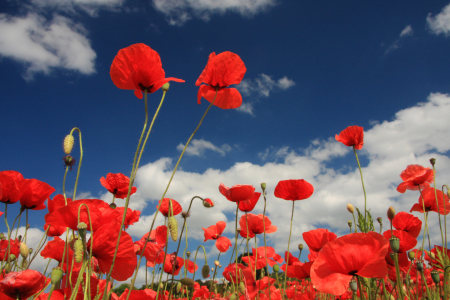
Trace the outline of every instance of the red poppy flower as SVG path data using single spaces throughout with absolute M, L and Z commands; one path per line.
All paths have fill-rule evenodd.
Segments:
M 172 275 L 178 275 L 180 271 L 183 266 L 184 262 L 183 258 L 179 257 L 177 257 L 176 252 L 172 252 L 174 253 L 168 254 L 166 255 L 164 265 L 164 272 L 165 272 Z
M 422 221 L 418 218 L 406 212 L 400 212 L 395 215 L 395 216 L 392 222 L 393 227 L 397 229 L 397 230 L 401 230 L 407 232 L 416 239 L 418 237 L 421 231 Z
M 436 190 L 436 194 L 438 199 L 439 209 L 438 208 L 436 201 L 434 188 L 430 187 L 423 189 L 422 194 L 419 198 L 419 203 L 414 204 L 409 212 L 416 211 L 423 213 L 423 206 L 426 212 L 431 211 L 438 212 L 441 214 L 446 215 L 450 213 L 450 206 L 449 197 L 441 192 L 440 190 Z M 445 202 L 445 210 L 444 207 L 444 200 Z
M 206 202 L 206 206 L 204 203 L 204 205 L 209 208 L 211 207 L 214 207 L 215 204 L 214 203 L 210 198 L 205 198 L 204 201 L 205 204 Z
M 124 224 L 125 228 L 128 228 L 129 225 L 133 225 L 136 222 L 138 222 L 141 214 L 141 212 L 137 210 L 133 210 L 129 208 L 127 208 L 127 210 L 125 222 Z M 124 207 L 116 207 L 115 209 L 118 213 L 119 220 L 121 223 L 123 214 L 124 208 Z
M 405 253 L 405 252 L 410 250 L 416 246 L 417 242 L 416 238 L 412 237 L 411 235 L 404 231 L 400 230 L 392 230 L 392 234 L 396 237 L 399 238 L 400 242 L 399 243 L 400 245 L 398 253 Z M 387 231 L 383 232 L 383 235 L 388 241 L 391 237 L 391 230 L 385 230 Z
M 242 103 L 242 97 L 238 90 L 234 88 L 229 88 L 227 87 L 233 84 L 239 84 L 245 75 L 246 69 L 245 64 L 237 54 L 227 51 L 216 55 L 214 52 L 209 55 L 208 63 L 200 76 L 195 83 L 196 86 L 200 86 L 197 97 L 200 105 L 202 97 L 211 102 L 213 101 L 216 94 L 216 87 L 218 90 L 214 105 L 223 109 L 232 109 L 240 107 Z M 208 85 L 200 85 L 205 82 Z
M 403 181 L 402 183 L 398 185 L 397 190 L 398 192 L 403 193 L 407 190 L 417 190 L 425 188 L 430 186 L 430 184 L 433 180 L 433 170 L 429 168 L 426 168 L 420 165 L 408 165 L 407 167 L 400 175 Z
M 189 260 L 189 258 L 184 261 L 184 266 L 187 271 L 191 273 L 193 273 L 198 270 L 198 265 L 194 263 L 195 262 Z
M 267 262 L 271 267 L 274 266 L 277 262 L 282 264 L 283 260 L 280 255 L 276 253 L 273 247 L 267 247 L 261 246 L 256 249 L 252 247 L 252 252 L 253 256 L 248 256 L 242 257 L 242 260 L 249 264 L 247 260 L 248 260 L 248 258 L 252 260 L 252 261 L 251 265 L 254 266 L 256 260 L 257 269 L 259 269 L 266 266 L 266 252 L 267 254 Z
M 276 232 L 278 227 L 273 226 L 268 216 L 264 216 L 264 224 L 263 222 L 263 214 L 256 215 L 249 213 L 250 214 L 243 215 L 240 219 L 239 223 L 241 228 L 240 235 L 243 237 L 248 237 L 252 238 L 257 234 L 262 234 L 264 231 L 264 226 L 265 224 L 265 230 L 266 234 Z M 247 226 L 249 233 L 247 235 Z
M 241 201 L 238 202 L 238 206 L 240 211 L 245 212 L 249 212 L 253 210 L 259 200 L 261 193 L 257 192 L 256 191 L 253 195 L 253 197 L 247 200 Z
M 255 189 L 252 185 L 237 185 L 233 186 L 230 188 L 226 187 L 222 182 L 219 187 L 219 189 L 220 193 L 224 196 L 230 201 L 234 202 L 238 202 L 248 200 L 253 198 Z
M 139 43 L 120 50 L 114 59 L 110 69 L 110 75 L 113 82 L 120 89 L 134 90 L 135 96 L 142 100 L 143 96 L 142 93 L 146 88 L 148 93 L 152 93 L 161 88 L 166 83 L 170 81 L 184 82 L 184 80 L 171 77 L 165 79 L 165 73 L 163 69 L 160 57 L 158 53 L 145 44 Z
M 54 240 L 47 242 L 44 248 L 39 254 L 44 258 L 50 258 L 55 260 L 61 263 L 63 259 L 63 254 L 65 246 L 66 246 L 65 241 L 58 237 L 54 237 Z M 62 267 L 65 272 L 67 269 L 66 267 L 67 261 L 71 267 L 72 265 L 74 252 L 70 246 L 66 250 L 64 260 Z M 74 262 L 74 266 L 73 270 L 78 271 L 81 267 L 81 263 Z
M 380 234 L 373 232 L 367 233 L 355 233 L 346 235 L 328 243 L 323 247 L 311 268 L 311 279 L 316 289 L 322 292 L 336 295 L 340 295 L 347 291 L 351 279 L 354 275 L 358 275 L 368 278 L 384 278 L 388 271 L 385 259 L 386 254 L 389 249 L 389 242 Z
M 128 289 L 124 289 L 126 290 L 121 294 L 119 300 L 125 300 L 128 298 L 128 300 L 155 300 L 157 295 L 157 292 L 153 290 L 149 289 L 139 290 L 132 290 L 131 293 Z M 162 293 L 159 297 L 159 299 L 162 299 Z M 130 293 L 130 296 L 128 297 L 128 293 Z
M 47 202 L 48 204 L 48 208 L 50 214 L 54 211 L 64 207 L 66 202 L 63 195 L 59 194 L 54 196 L 53 201 L 49 198 Z M 54 226 L 50 226 L 50 228 L 47 233 L 48 237 L 60 236 L 65 232 L 67 227 L 66 226 L 62 226 L 52 225 Z M 69 204 L 72 202 L 72 198 L 67 198 L 67 204 Z M 44 230 L 48 230 L 47 229 L 49 225 L 45 224 L 44 226 Z
M 0 262 L 6 260 L 8 252 L 8 245 L 10 248 L 9 253 L 12 254 L 13 254 L 17 257 L 19 256 L 20 250 L 20 242 L 16 239 L 8 241 L 7 239 L 3 239 L 5 240 L 0 240 Z
M 87 249 L 89 249 L 92 242 L 92 254 L 98 261 L 100 272 L 105 273 L 109 273 L 112 263 L 112 261 L 116 247 L 121 224 L 117 220 L 113 220 L 108 224 L 104 225 L 94 232 L 93 237 L 87 242 Z M 123 281 L 131 277 L 133 274 L 137 264 L 137 260 L 131 236 L 127 232 L 122 231 L 120 239 L 119 246 L 113 269 L 111 275 L 111 277 L 119 281 Z
M 2 171 L 0 174 L 0 202 L 10 204 L 15 203 L 19 201 L 21 192 L 20 187 L 24 179 L 21 173 L 14 171 Z
M 306 181 L 302 179 L 296 180 L 293 179 L 289 180 L 283 180 L 278 183 L 275 189 L 274 194 L 276 197 L 281 198 L 285 200 L 292 200 L 290 201 L 303 200 L 308 198 L 314 193 L 314 188 L 311 184 Z
M 339 142 L 340 142 L 347 146 L 354 146 L 355 150 L 361 150 L 364 144 L 364 134 L 363 127 L 355 126 L 350 126 L 345 129 L 338 135 L 335 135 L 335 139 Z
M 65 300 L 64 295 L 64 290 L 62 289 L 56 289 L 52 292 L 50 300 Z M 42 293 L 36 298 L 34 299 L 37 300 L 47 300 L 49 296 L 49 293 Z M 70 298 L 70 295 L 69 296 Z
M 167 234 L 167 227 L 163 225 L 156 227 L 156 230 L 152 230 L 152 231 L 149 237 L 148 232 L 142 236 L 143 237 L 138 241 L 134 244 L 139 246 L 139 255 L 144 245 L 148 236 L 148 241 L 145 248 L 144 255 L 149 263 L 154 263 L 162 252 L 164 255 L 164 248 L 166 244 Z M 162 264 L 163 260 L 156 262 Z
M 310 275 L 303 268 L 303 263 L 300 262 L 298 258 L 294 257 L 291 253 L 286 251 L 285 254 L 285 260 L 288 261 L 288 266 L 285 264 L 282 265 L 281 268 L 287 275 L 287 277 L 291 277 L 301 279 L 306 278 Z M 287 271 L 286 269 L 287 266 Z
M 16 300 L 17 299 L 24 300 L 39 292 L 41 290 L 51 281 L 48 279 L 39 272 L 34 270 L 29 269 L 24 271 L 16 272 L 11 272 L 4 277 L 0 282 L 0 292 L 6 295 L 7 297 L 6 299 Z
M 23 207 L 29 209 L 37 210 L 41 210 L 46 207 L 44 203 L 47 198 L 56 190 L 46 183 L 35 179 L 27 179 L 22 182 L 20 187 L 21 193 L 20 198 L 20 202 Z
M 113 174 L 115 173 L 108 173 L 106 179 L 103 176 L 100 180 L 100 183 L 110 192 L 117 198 L 123 199 L 127 198 L 130 181 L 129 177 L 128 177 L 121 173 Z M 137 188 L 133 186 L 130 195 L 134 194 L 137 190 Z
M 215 244 L 217 248 L 220 252 L 226 252 L 232 245 L 230 239 L 226 237 L 222 236 L 221 236 L 226 226 L 226 222 L 222 221 L 220 221 L 215 224 L 217 225 L 212 225 L 206 229 L 202 228 L 204 231 L 205 242 L 208 240 L 216 240 Z
M 160 206 L 159 211 L 166 217 L 170 216 L 169 215 L 170 209 L 170 201 L 171 199 L 173 211 L 173 216 L 180 214 L 182 212 L 182 208 L 180 204 L 175 200 L 168 198 L 164 198 L 161 204 L 161 200 L 159 203 L 160 203 Z M 156 206 L 157 209 L 159 206 Z
M 338 237 L 332 232 L 330 232 L 326 229 L 319 228 L 314 230 L 309 231 L 302 234 L 303 237 L 305 242 L 312 251 L 319 252 L 325 244 L 334 240 Z
M 236 264 L 234 263 L 232 263 L 225 267 L 223 272 L 222 274 L 229 282 L 238 283 L 241 281 L 243 273 L 243 270 L 247 268 L 242 264 L 238 263 L 237 266 L 237 271 L 236 268 Z M 237 278 L 236 276 L 237 273 Z

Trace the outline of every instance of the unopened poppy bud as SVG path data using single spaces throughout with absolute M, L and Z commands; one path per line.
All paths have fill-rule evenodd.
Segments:
M 202 268 L 202 277 L 205 279 L 209 277 L 209 267 L 206 263 Z
M 390 246 L 392 250 L 394 253 L 398 253 L 399 251 L 400 246 L 400 242 L 399 238 L 393 235 L 389 240 L 390 244 Z
M 214 268 L 211 268 L 211 272 L 214 272 Z
M 217 260 L 215 260 L 214 264 L 216 265 L 214 266 L 219 266 L 220 264 L 221 263 Z
M 109 205 L 111 209 L 116 209 L 116 207 L 117 207 L 115 203 L 112 203 Z
M 19 235 L 18 238 L 19 243 L 22 239 L 22 235 Z
M 435 158 L 431 158 L 430 161 L 431 165 L 434 166 L 436 161 L 436 159 Z
M 4 268 L 5 274 L 7 274 L 11 272 L 11 266 L 9 262 L 7 262 Z
M 407 275 L 404 280 L 405 285 L 408 286 L 412 283 L 410 281 L 410 277 L 411 276 Z
M 178 282 L 177 287 L 176 285 L 176 289 L 177 293 L 180 293 L 182 285 L 181 282 Z
M 28 248 L 26 244 L 22 242 L 20 242 L 20 253 L 23 258 L 27 258 L 29 254 L 29 252 Z
M 189 258 L 191 254 L 191 252 L 189 251 L 187 251 L 186 254 L 187 257 Z
M 12 261 L 16 260 L 17 257 L 15 256 L 17 255 L 11 254 L 10 253 L 9 260 Z
M 273 267 L 273 271 L 278 273 L 279 271 L 279 265 L 277 264 L 276 263 Z
M 31 227 L 30 224 L 27 224 L 26 227 L 28 229 Z
M 162 283 L 160 283 L 160 289 L 164 289 L 164 284 Z
M 33 248 L 29 248 L 29 254 L 32 254 L 33 252 Z
M 382 224 L 382 218 L 380 217 L 378 217 L 377 220 L 379 224 Z
M 302 251 L 304 247 L 302 243 L 301 243 L 299 245 L 298 243 L 298 248 L 301 252 Z
M 352 220 L 349 220 L 348 223 L 349 228 L 351 229 L 352 225 Z
M 86 236 L 87 224 L 83 222 L 79 222 L 77 226 L 78 232 L 82 239 L 84 240 Z
M 435 254 L 432 252 L 427 251 L 427 253 L 433 261 L 434 259 L 435 261 L 436 257 Z
M 0 238 L 1 240 L 5 239 L 5 237 L 4 233 L 0 233 Z
M 395 209 L 391 206 L 390 206 L 387 212 L 387 215 L 389 219 L 390 220 L 392 221 L 395 216 Z
M 440 277 L 439 273 L 435 270 L 431 271 L 431 277 L 433 281 L 436 285 L 438 285 L 440 281 Z
M 73 148 L 74 144 L 74 137 L 70 134 L 66 136 L 63 143 L 63 148 L 66 155 L 69 155 L 71 152 Z
M 239 291 L 240 293 L 245 295 L 246 290 L 245 285 L 242 281 L 239 283 Z
M 408 257 L 412 262 L 415 258 L 415 253 L 413 251 L 409 251 L 411 252 L 408 252 Z
M 77 263 L 81 263 L 83 259 L 84 251 L 83 244 L 81 240 L 76 240 L 74 244 L 74 250 L 75 260 Z
M 354 212 L 354 206 L 353 205 L 349 203 L 348 205 L 347 203 L 347 209 L 352 215 Z
M 232 296 L 231 294 L 229 300 L 236 300 L 237 298 L 236 294 L 232 294 Z
M 205 198 L 203 202 L 203 206 L 207 208 L 210 208 L 214 206 L 214 202 L 209 198 Z
M 221 265 L 217 266 L 220 268 L 223 266 Z
M 52 284 L 56 284 L 61 281 L 61 280 L 63 276 L 63 270 L 59 267 L 55 267 L 57 268 L 53 268 L 51 274 L 51 282 Z
M 180 281 L 182 284 L 188 287 L 193 287 L 195 282 L 194 281 L 193 279 L 189 278 L 185 277 L 187 278 L 182 278 Z
M 178 237 L 178 224 L 176 218 L 172 216 L 168 218 L 168 225 L 171 237 L 173 241 L 177 241 Z
M 421 272 L 423 271 L 423 263 L 419 261 L 417 261 L 416 264 L 417 270 Z
M 162 90 L 165 92 L 167 92 L 170 86 L 170 82 L 169 84 L 168 82 L 166 83 L 162 86 Z
M 357 285 L 357 281 L 355 280 L 351 280 L 350 283 L 350 287 L 352 291 L 353 292 L 357 292 L 358 287 Z
M 266 188 L 266 183 L 261 183 L 261 189 L 264 191 Z

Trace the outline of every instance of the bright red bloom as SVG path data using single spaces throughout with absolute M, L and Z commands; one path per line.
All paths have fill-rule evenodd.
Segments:
M 193 273 L 198 270 L 198 265 L 194 263 L 195 262 L 189 260 L 189 258 L 184 261 L 184 266 L 187 271 L 191 273 Z
M 288 263 L 288 265 L 284 264 L 281 266 L 281 270 L 282 270 L 286 273 L 288 277 L 292 277 L 302 279 L 308 277 L 309 275 L 302 267 L 303 263 L 300 262 L 298 258 L 294 257 L 291 253 L 286 251 L 285 254 L 285 259 Z M 287 271 L 286 269 L 287 266 Z
M 422 190 L 422 194 L 419 198 L 419 203 L 414 204 L 409 212 L 416 211 L 423 213 L 423 207 L 425 207 L 425 211 L 427 212 L 431 211 L 438 212 L 441 214 L 446 215 L 450 213 L 450 206 L 449 197 L 444 194 L 440 190 L 436 190 L 437 200 L 438 198 L 439 210 L 436 201 L 434 188 L 429 187 Z M 445 202 L 445 210 L 444 207 L 444 200 Z
M 110 70 L 110 75 L 113 82 L 120 89 L 134 90 L 135 96 L 142 100 L 143 97 L 142 93 L 146 88 L 148 93 L 152 93 L 161 88 L 166 83 L 170 81 L 184 82 L 184 80 L 171 77 L 165 79 L 165 73 L 163 69 L 160 57 L 158 53 L 145 44 L 139 43 L 120 50 L 113 61 Z
M 123 300 L 127 299 L 128 295 L 129 292 L 130 294 L 128 300 L 152 300 L 156 299 L 157 293 L 156 291 L 150 289 L 138 290 L 132 290 L 130 293 L 128 289 L 124 289 L 126 290 L 121 294 L 119 300 Z M 161 292 L 160 294 L 159 299 L 163 299 Z
M 389 249 L 389 242 L 380 234 L 373 232 L 367 233 L 355 233 L 346 235 L 328 243 L 323 247 L 311 268 L 311 279 L 316 289 L 322 292 L 336 295 L 340 295 L 347 291 L 351 279 L 354 275 L 358 275 L 368 278 L 384 278 L 388 271 L 385 259 L 386 254 Z
M 257 234 L 262 234 L 264 231 L 264 224 L 265 226 L 265 230 L 266 234 L 276 232 L 278 227 L 273 226 L 268 216 L 264 216 L 264 223 L 263 220 L 263 214 L 256 215 L 250 213 L 245 215 L 241 216 L 239 223 L 241 228 L 240 235 L 243 237 L 248 237 L 252 238 Z M 247 226 L 249 233 L 247 235 Z
M 11 272 L 4 277 L 0 282 L 0 293 L 6 294 L 7 298 L 6 299 L 16 300 L 18 295 L 20 300 L 24 300 L 39 292 L 41 290 L 51 281 L 48 279 L 39 272 L 34 270 L 29 269 L 24 271 L 16 272 Z
M 364 134 L 363 127 L 357 126 L 350 126 L 345 129 L 338 135 L 335 135 L 335 139 L 339 142 L 340 142 L 347 146 L 353 146 L 357 150 L 361 150 L 364 144 Z
M 23 207 L 29 209 L 37 210 L 41 210 L 46 207 L 44 203 L 47 198 L 56 190 L 46 183 L 36 179 L 25 179 L 22 183 L 20 187 L 21 193 L 20 198 L 20 202 Z
M 58 237 L 54 237 L 54 240 L 47 242 L 44 248 L 39 254 L 44 258 L 50 258 L 55 260 L 59 262 L 59 263 L 63 262 L 62 268 L 65 271 L 69 269 L 66 266 L 68 262 L 71 267 L 72 261 L 73 263 L 72 257 L 73 259 L 74 252 L 71 247 L 67 247 L 65 252 L 64 263 L 63 260 L 63 256 L 65 245 L 66 247 L 65 241 Z M 74 266 L 73 270 L 78 271 L 81 267 L 81 263 L 74 262 Z
M 60 289 L 56 289 L 52 292 L 50 300 L 65 300 L 64 297 L 64 290 Z M 42 293 L 36 298 L 34 299 L 37 300 L 47 300 L 49 295 L 49 293 Z
M 230 239 L 226 237 L 222 236 L 221 236 L 226 226 L 226 222 L 222 221 L 220 221 L 215 224 L 217 225 L 212 225 L 206 229 L 202 228 L 204 231 L 205 242 L 208 240 L 216 240 L 215 244 L 217 248 L 220 252 L 226 252 L 232 245 Z
M 238 202 L 248 200 L 253 198 L 255 189 L 252 185 L 237 185 L 233 186 L 230 188 L 226 187 L 222 182 L 219 187 L 219 189 L 220 193 L 224 196 L 230 201 L 234 202 Z
M 64 207 L 66 202 L 63 195 L 59 194 L 58 194 L 54 196 L 53 201 L 49 198 L 47 202 L 48 204 L 48 208 L 50 214 L 54 211 Z M 54 226 L 50 226 L 50 228 L 47 233 L 48 237 L 60 236 L 65 232 L 67 227 L 66 226 L 62 226 L 52 225 Z M 71 198 L 67 198 L 67 204 L 71 204 L 72 200 Z M 44 228 L 46 231 L 49 225 L 45 223 Z
M 129 177 L 128 177 L 121 173 L 113 174 L 115 173 L 108 173 L 106 179 L 103 176 L 100 180 L 100 183 L 110 192 L 117 198 L 123 199 L 127 198 L 130 181 Z M 130 195 L 134 194 L 137 190 L 137 188 L 133 186 Z
M 16 203 L 20 198 L 21 192 L 20 187 L 24 179 L 21 173 L 14 171 L 2 171 L 0 174 L 0 202 L 9 204 Z
M 125 222 L 124 224 L 125 228 L 128 228 L 129 225 L 133 225 L 136 222 L 138 222 L 141 214 L 141 212 L 137 210 L 133 210 L 129 208 L 127 208 L 127 210 Z M 115 209 L 118 213 L 119 219 L 118 219 L 121 223 L 123 214 L 124 208 L 125 207 L 116 207 Z
M 400 212 L 395 215 L 395 216 L 392 222 L 393 227 L 397 229 L 397 230 L 401 230 L 407 232 L 416 239 L 419 235 L 421 230 L 422 222 L 420 219 L 406 212 Z
M 400 246 L 398 253 L 405 253 L 405 252 L 410 250 L 416 246 L 417 242 L 416 238 L 412 237 L 411 235 L 404 231 L 400 230 L 393 230 L 392 233 L 395 237 L 399 238 L 399 242 Z M 388 241 L 391 237 L 391 230 L 385 230 L 387 231 L 383 232 L 383 235 Z
M 8 252 L 8 244 L 10 244 L 10 248 L 9 252 L 10 254 L 14 254 L 17 258 L 19 256 L 20 252 L 20 242 L 16 239 L 8 241 L 7 239 L 3 239 L 5 240 L 0 240 L 0 262 L 6 260 Z
M 330 232 L 326 229 L 319 228 L 314 230 L 309 231 L 302 234 L 303 237 L 305 242 L 312 251 L 319 252 L 325 244 L 334 240 L 338 237 L 332 232 Z
M 242 103 L 242 97 L 238 90 L 234 88 L 229 88 L 227 87 L 233 84 L 239 84 L 245 75 L 246 69 L 245 64 L 237 54 L 227 51 L 216 55 L 214 52 L 209 55 L 208 63 L 200 76 L 196 81 L 195 85 L 200 87 L 197 95 L 199 105 L 202 97 L 211 102 L 213 101 L 216 94 L 216 87 L 218 90 L 214 105 L 223 109 L 232 109 L 240 107 Z M 204 83 L 208 84 L 200 86 L 203 82 Z
M 285 200 L 292 200 L 290 201 L 303 200 L 309 198 L 313 194 L 314 190 L 313 186 L 305 180 L 301 179 L 297 180 L 292 179 L 290 180 L 283 180 L 278 183 L 275 189 L 274 194 L 276 197 L 281 198 Z
M 157 261 L 160 254 L 164 254 L 164 248 L 166 244 L 167 232 L 167 227 L 163 225 L 156 227 L 156 230 L 152 230 L 150 236 L 148 235 L 148 231 L 145 235 L 144 233 L 143 237 L 138 241 L 134 244 L 139 246 L 139 255 L 144 245 L 148 236 L 148 241 L 145 247 L 144 255 L 149 263 L 153 263 L 156 261 L 161 264 L 164 260 Z
M 235 263 L 231 263 L 226 267 L 225 268 L 222 274 L 229 282 L 238 283 L 240 282 L 242 278 L 243 270 L 247 268 L 242 264 L 238 263 L 237 266 L 237 271 L 236 269 L 236 265 Z M 237 273 L 237 278 L 236 276 Z
M 175 251 L 174 253 L 168 254 L 166 255 L 164 265 L 164 272 L 165 272 L 172 275 L 178 275 L 180 271 L 184 264 L 184 262 L 183 258 L 179 257 L 178 258 Z
M 238 202 L 238 206 L 240 211 L 245 212 L 249 212 L 253 210 L 259 200 L 261 193 L 257 192 L 256 192 L 252 195 L 254 196 L 250 199 Z
M 425 188 L 430 186 L 430 184 L 433 180 L 433 170 L 429 168 L 426 168 L 420 165 L 408 165 L 407 167 L 400 175 L 403 181 L 402 183 L 398 185 L 397 190 L 398 192 L 403 193 L 407 190 L 417 190 Z
M 182 212 L 182 208 L 180 204 L 175 200 L 168 198 L 164 198 L 161 204 L 161 200 L 159 203 L 160 203 L 160 206 L 159 211 L 166 217 L 170 216 L 169 215 L 170 209 L 170 199 L 172 203 L 173 212 L 173 216 L 180 214 Z M 156 206 L 157 209 L 159 206 Z

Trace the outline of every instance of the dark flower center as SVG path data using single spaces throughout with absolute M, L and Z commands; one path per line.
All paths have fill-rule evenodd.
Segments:
M 359 271 L 358 270 L 355 270 L 351 271 L 347 274 L 350 275 L 357 275 L 355 274 Z
M 153 88 L 154 85 L 149 85 L 151 86 L 146 87 L 141 83 L 139 83 L 139 86 L 141 89 L 143 91 L 147 90 L 148 93 L 152 87 Z

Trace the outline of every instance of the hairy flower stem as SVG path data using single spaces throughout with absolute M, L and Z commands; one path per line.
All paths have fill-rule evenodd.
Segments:
M 361 168 L 360 164 L 356 150 L 356 149 L 353 145 L 353 148 L 357 162 L 360 173 L 362 185 L 363 190 L 364 194 L 365 202 L 365 221 L 367 221 L 367 198 L 364 184 L 362 171 Z M 368 232 L 368 230 L 364 231 L 367 232 Z
M 8 242 L 7 251 L 8 255 L 7 253 L 8 258 L 10 254 L 10 246 L 11 242 L 10 239 L 11 233 L 10 228 L 8 224 L 7 217 L 7 209 L 8 205 L 9 204 L 5 203 L 5 210 L 4 214 L 5 218 L 5 222 L 7 229 Z M 4 267 L 5 257 L 7 259 L 6 254 L 3 258 L 1 266 L 2 271 Z
M 231 253 L 233 254 L 231 255 L 229 264 L 231 264 L 231 263 L 233 259 L 237 244 L 235 242 L 235 245 Z M 242 238 L 241 242 L 238 248 L 237 252 L 239 252 L 240 249 L 242 245 L 245 238 Z
M 64 199 L 65 201 L 65 205 L 67 205 L 67 200 L 65 188 L 67 174 L 69 169 L 69 166 L 66 166 L 64 175 L 63 180 L 63 184 L 62 186 Z
M 213 284 L 214 286 L 214 281 L 218 266 L 215 265 L 215 268 L 212 280 L 211 289 L 212 289 Z M 221 253 L 219 250 L 219 254 L 217 260 L 218 261 L 219 261 Z M 209 291 L 209 300 L 211 300 L 211 291 Z
M 76 200 L 76 192 L 79 178 L 80 172 L 83 156 L 82 137 L 80 129 L 76 127 L 75 127 L 71 130 L 70 135 L 72 135 L 75 130 L 77 130 L 79 134 L 80 151 L 80 155 L 77 173 L 76 179 L 74 187 L 74 191 L 73 193 L 72 200 Z M 66 200 L 65 194 L 64 197 Z M 67 206 L 67 201 L 66 204 Z
M 287 275 L 288 271 L 289 255 L 290 252 L 289 252 L 292 229 L 293 218 L 294 212 L 294 207 L 295 201 L 292 201 L 292 210 L 290 227 L 290 231 L 288 243 L 287 253 L 286 264 L 286 268 L 284 282 L 284 292 L 287 298 L 286 291 Z
M 268 273 L 267 275 L 269 280 L 268 279 L 268 284 L 269 294 L 268 296 L 270 300 L 271 298 L 271 294 L 270 296 L 271 291 L 270 287 L 271 287 L 270 275 L 270 271 L 268 267 L 269 266 L 268 261 L 267 252 L 266 233 L 265 222 L 266 204 L 266 197 L 265 186 L 262 191 L 263 193 L 264 200 L 263 219 L 263 227 L 264 233 L 263 231 L 264 237 L 265 255 L 266 264 Z M 300 260 L 300 255 L 299 258 Z
M 238 250 L 236 247 L 235 258 L 235 273 L 236 283 L 235 290 L 238 291 L 239 291 L 238 278 L 238 254 Z M 238 216 L 239 206 L 237 202 L 235 226 L 235 244 L 237 244 L 238 234 L 237 226 L 238 222 Z M 246 238 L 247 240 L 247 244 L 248 242 L 248 238 Z M 248 235 L 248 230 L 247 232 L 247 237 Z
M 435 164 L 433 164 L 433 179 L 435 198 L 437 206 L 438 216 L 439 220 L 440 234 L 441 232 L 442 245 L 444 245 L 444 238 L 442 228 L 441 219 L 441 215 L 438 201 L 436 185 L 435 165 Z M 443 194 L 444 204 L 445 206 L 445 197 Z M 444 212 L 445 214 L 445 211 Z
M 425 201 L 423 196 L 422 193 L 420 186 L 419 187 L 420 197 L 422 198 L 423 210 L 425 224 L 424 227 L 423 240 L 421 252 L 421 255 L 423 255 L 425 239 L 425 235 L 427 231 L 428 233 L 427 215 L 427 213 L 425 207 Z M 429 251 L 431 251 L 431 246 L 429 243 Z M 420 256 L 423 257 L 425 256 Z
M 403 290 L 403 286 L 402 282 L 401 277 L 399 266 L 398 257 L 398 253 L 394 253 L 394 262 L 396 270 L 396 277 L 398 292 L 400 295 L 400 299 L 404 299 Z

